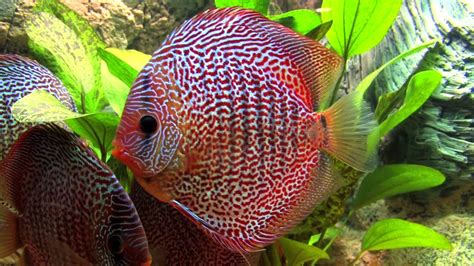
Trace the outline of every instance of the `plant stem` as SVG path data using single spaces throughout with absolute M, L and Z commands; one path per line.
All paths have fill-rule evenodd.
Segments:
M 320 236 L 316 244 L 317 247 L 321 247 L 323 239 L 324 239 L 325 234 L 327 230 L 326 227 L 325 230 L 324 228 L 320 234 Z
M 351 264 L 351 265 L 355 265 L 358 260 L 360 260 L 360 259 L 362 256 L 366 251 L 365 250 L 360 252 L 359 253 Z

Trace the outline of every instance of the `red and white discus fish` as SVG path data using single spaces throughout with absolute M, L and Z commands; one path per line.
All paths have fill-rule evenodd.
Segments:
M 33 125 L 29 123 L 19 123 L 13 118 L 11 108 L 16 101 L 30 93 L 36 90 L 43 90 L 48 92 L 54 96 L 72 111 L 77 111 L 72 99 L 66 88 L 62 84 L 50 71 L 35 61 L 18 55 L 8 54 L 0 55 L 0 161 L 8 151 L 10 146 L 16 141 L 21 134 Z
M 224 247 L 216 243 L 208 236 L 194 223 L 187 218 L 177 210 L 168 204 L 161 202 L 142 189 L 138 184 L 134 182 L 130 196 L 136 207 L 146 233 L 149 244 L 149 248 L 153 259 L 153 265 L 246 265 L 258 265 L 260 257 L 260 253 L 256 253 L 246 254 L 246 258 L 240 253 L 230 251 Z
M 142 187 L 149 193 L 164 202 L 168 202 L 197 223 L 216 240 L 234 251 L 253 251 L 258 250 L 285 234 L 310 213 L 317 203 L 324 199 L 334 188 L 336 182 L 331 164 L 326 152 L 361 171 L 371 171 L 375 165 L 374 155 L 367 151 L 367 136 L 375 124 L 370 110 L 355 94 L 344 97 L 324 112 L 313 112 L 319 101 L 330 95 L 341 69 L 341 58 L 320 44 L 267 19 L 256 12 L 235 8 L 209 10 L 187 21 L 168 37 L 139 75 L 130 92 L 116 136 L 114 155 L 131 169 Z
M 149 265 L 151 260 L 145 233 L 135 208 L 130 199 L 109 168 L 103 163 L 74 135 L 55 125 L 38 125 L 23 133 L 13 145 L 0 165 L 0 241 L 0 259 L 14 254 L 19 248 L 24 247 L 22 260 L 28 265 Z

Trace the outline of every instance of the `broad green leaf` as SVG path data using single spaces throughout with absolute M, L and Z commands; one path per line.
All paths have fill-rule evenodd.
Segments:
M 315 262 L 320 259 L 328 259 L 329 255 L 324 251 L 316 247 L 303 243 L 286 238 L 282 238 L 278 240 L 284 251 L 287 261 L 287 265 L 302 265 L 308 262 Z
M 30 39 L 30 46 L 37 60 L 46 65 L 55 75 L 59 77 L 69 91 L 79 109 L 83 112 L 94 112 L 102 108 L 105 104 L 101 90 L 100 73 L 96 73 L 92 58 L 88 53 L 87 49 L 83 46 L 78 36 L 61 21 L 49 13 L 40 12 L 32 15 L 30 19 L 27 23 L 26 31 Z
M 324 0 L 322 4 L 322 22 L 333 21 L 333 26 L 326 35 L 332 47 L 342 56 L 346 59 L 365 52 L 377 45 L 384 37 L 388 31 L 396 17 L 402 4 L 402 0 L 368 1 L 370 0 Z
M 303 35 L 305 35 L 314 30 L 317 26 L 321 24 L 321 20 L 318 14 L 312 10 L 306 9 L 297 9 L 299 10 L 294 10 L 284 13 L 277 15 L 269 16 L 268 18 L 281 24 Z
M 325 233 L 323 237 L 323 239 L 330 239 L 338 236 L 341 230 L 335 227 L 330 227 L 328 228 L 327 228 Z M 312 235 L 309 240 L 308 243 L 308 245 L 312 245 L 318 242 L 321 236 L 321 233 L 317 233 L 319 234 Z
M 312 39 L 317 40 L 321 40 L 327 33 L 331 27 L 332 25 L 332 21 L 328 21 L 319 25 L 315 28 L 306 34 L 306 36 Z
M 102 78 L 104 90 L 105 94 L 110 105 L 117 115 L 121 116 L 128 94 L 131 88 L 115 76 L 110 73 L 107 66 L 103 60 L 102 71 Z
M 92 81 L 93 81 L 94 87 L 89 90 L 86 87 L 85 104 L 84 108 L 85 108 L 87 112 L 95 112 L 103 109 L 107 103 L 102 89 L 101 72 L 101 60 L 97 53 L 97 48 L 104 48 L 105 44 L 91 26 L 87 20 L 83 18 L 64 4 L 59 2 L 58 0 L 39 0 L 34 7 L 34 12 L 46 12 L 51 14 L 60 20 L 78 36 L 85 50 L 94 74 Z M 46 61 L 47 65 L 50 64 L 47 59 L 42 60 L 42 62 Z
M 362 93 L 366 93 L 365 92 L 370 86 L 375 78 L 388 66 L 401 60 L 402 59 L 412 55 L 432 45 L 438 41 L 436 40 L 430 40 L 419 45 L 399 55 L 383 65 L 365 77 L 359 84 L 356 89 L 358 91 Z
M 397 105 L 398 107 L 401 102 L 402 102 L 405 90 L 404 88 L 391 92 L 388 92 L 379 97 L 379 98 L 374 115 L 379 124 L 387 118 L 389 113 L 394 110 Z
M 107 64 L 108 70 L 115 76 L 120 79 L 124 84 L 130 88 L 132 85 L 139 72 L 139 71 L 134 68 L 112 53 L 108 51 L 103 49 L 99 49 L 98 52 L 101 57 Z
M 80 114 L 72 111 L 62 104 L 57 98 L 45 91 L 36 90 L 16 102 L 12 107 L 12 113 L 15 119 L 21 122 L 30 122 L 39 123 L 63 121 L 66 119 L 76 118 L 86 116 L 85 114 Z
M 362 243 L 362 251 L 375 250 L 395 249 L 413 247 L 426 247 L 451 250 L 452 247 L 449 241 L 444 236 L 429 228 L 422 225 L 398 219 L 385 219 L 374 224 L 368 229 L 363 238 Z
M 67 125 L 76 133 L 86 140 L 88 140 L 91 145 L 100 151 L 100 156 L 101 160 L 105 162 L 110 157 L 110 153 L 112 149 L 112 141 L 115 135 L 115 132 L 119 122 L 119 117 L 112 113 L 96 113 L 88 116 L 80 117 L 76 119 L 72 119 L 66 120 Z
M 231 7 L 235 6 L 239 6 L 247 9 L 251 9 L 256 11 L 262 14 L 266 15 L 268 11 L 268 7 L 270 2 L 270 0 L 215 0 L 215 6 L 218 8 Z
M 367 175 L 363 180 L 357 192 L 352 204 L 355 209 L 362 207 L 378 200 L 398 194 L 421 190 L 440 185 L 445 181 L 444 175 L 436 169 L 420 165 L 404 164 L 395 164 L 393 165 L 385 165 L 378 168 L 373 172 Z
M 140 72 L 145 65 L 150 61 L 151 57 L 151 55 L 143 53 L 139 51 L 131 49 L 127 50 L 120 49 L 116 48 L 106 48 L 105 50 L 110 53 L 114 55 L 133 68 L 137 71 Z
M 440 85 L 442 77 L 439 72 L 432 70 L 418 72 L 411 78 L 407 86 L 404 102 L 400 108 L 392 114 L 388 116 L 388 118 L 379 125 L 379 132 L 380 136 L 383 136 L 407 118 L 424 104 L 429 98 L 438 86 Z

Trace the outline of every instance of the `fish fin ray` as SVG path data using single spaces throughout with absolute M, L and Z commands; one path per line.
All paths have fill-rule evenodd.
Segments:
M 361 94 L 357 92 L 352 93 L 344 96 L 340 99 L 328 109 L 321 113 L 317 123 L 323 124 L 319 128 L 322 138 L 321 140 L 323 144 L 321 148 L 339 160 L 359 171 L 366 172 L 370 172 L 374 170 L 377 165 L 377 143 L 372 143 L 369 138 L 377 134 L 377 124 L 374 118 L 374 115 L 369 106 L 362 98 Z M 315 126 L 313 130 L 319 127 Z M 319 134 L 316 131 L 315 135 Z
M 0 258 L 4 259 L 5 257 L 9 257 L 15 254 L 16 251 L 21 247 L 21 243 L 18 238 L 17 223 L 18 216 L 14 213 L 6 206 L 2 203 L 0 206 Z

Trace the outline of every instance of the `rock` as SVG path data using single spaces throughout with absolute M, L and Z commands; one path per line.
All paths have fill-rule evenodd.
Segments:
M 92 1 L 86 0 L 60 0 L 65 4 L 80 15 L 89 21 L 109 47 L 136 49 L 149 54 L 156 50 L 167 35 L 185 19 L 190 17 L 209 6 L 211 0 L 102 0 Z M 24 22 L 31 13 L 34 4 L 34 0 L 19 0 L 15 7 L 14 0 L 7 0 L 0 3 L 0 49 L 13 53 L 27 53 L 27 38 L 24 28 Z

